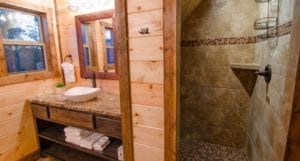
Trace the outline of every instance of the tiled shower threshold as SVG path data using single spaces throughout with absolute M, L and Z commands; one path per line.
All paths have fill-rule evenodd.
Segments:
M 180 155 L 181 155 L 180 161 L 247 161 L 247 159 L 246 154 L 242 150 L 234 148 L 221 145 L 206 143 L 194 141 L 191 141 L 187 142 L 181 143 L 180 151 Z

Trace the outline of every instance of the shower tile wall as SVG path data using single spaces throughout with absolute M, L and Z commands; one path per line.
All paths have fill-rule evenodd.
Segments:
M 296 70 L 299 51 L 294 52 L 290 50 L 291 39 L 291 35 L 287 35 L 278 38 L 277 41 L 278 45 L 274 46 L 276 39 L 262 42 L 256 44 L 256 48 L 257 62 L 260 64 L 262 69 L 266 64 L 271 64 L 273 69 L 272 81 L 269 85 L 269 91 L 266 93 L 266 85 L 262 77 L 258 79 L 252 96 L 250 108 L 250 121 L 248 134 L 249 138 L 247 147 L 249 160 L 252 161 L 283 161 L 291 113 L 294 88 L 296 74 Z M 294 0 L 281 1 L 280 8 L 279 23 L 283 24 L 292 20 L 294 4 Z M 259 14 L 264 14 L 266 7 L 259 10 Z
M 247 128 L 249 120 L 249 111 L 250 97 L 230 67 L 230 63 L 254 63 L 255 59 L 255 44 L 237 44 L 231 45 L 215 45 L 182 47 L 181 86 L 182 90 L 181 99 L 181 138 L 185 140 L 194 140 L 230 146 L 238 148 L 243 148 L 246 144 Z M 203 0 L 184 22 L 182 28 L 182 40 L 206 39 L 240 37 L 254 36 L 256 33 L 253 28 L 253 24 L 257 16 L 258 5 L 254 1 L 228 0 Z

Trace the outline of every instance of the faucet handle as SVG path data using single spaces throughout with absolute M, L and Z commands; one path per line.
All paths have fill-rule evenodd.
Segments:
M 265 80 L 266 83 L 269 84 L 271 80 L 272 76 L 272 72 L 271 65 L 267 64 L 269 65 L 266 65 L 265 69 L 262 71 L 257 71 L 254 73 L 260 76 L 263 76 Z
M 92 73 L 92 74 L 90 78 L 92 79 L 92 87 L 95 88 L 97 87 L 96 80 L 96 72 L 92 70 L 89 71 Z
M 92 79 L 95 79 L 96 77 L 96 72 L 92 70 L 91 69 L 92 75 Z

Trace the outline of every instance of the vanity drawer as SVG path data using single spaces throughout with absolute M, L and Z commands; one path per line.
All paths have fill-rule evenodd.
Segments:
M 95 122 L 96 130 L 100 133 L 110 136 L 122 139 L 122 133 L 121 122 L 120 120 L 116 120 L 108 118 L 97 116 L 96 115 Z
M 67 110 L 55 108 L 50 107 L 52 108 L 49 108 L 50 115 L 50 119 L 51 119 L 55 121 L 69 125 L 85 128 L 92 129 L 94 128 L 93 119 L 93 115 L 91 114 L 79 112 Z
M 37 118 L 44 119 L 48 119 L 49 117 L 48 110 L 47 106 L 45 106 L 37 104 L 31 104 L 33 116 Z

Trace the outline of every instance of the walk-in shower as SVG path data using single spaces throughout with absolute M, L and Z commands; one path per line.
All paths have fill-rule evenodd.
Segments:
M 181 77 L 181 94 L 180 149 L 181 161 L 283 161 L 286 138 L 290 108 L 285 106 L 286 91 L 288 80 L 286 76 L 292 55 L 289 55 L 290 35 L 292 23 L 294 0 L 248 0 L 244 1 L 238 0 L 182 0 Z M 272 78 L 268 85 L 263 77 L 257 77 L 258 71 L 263 71 L 268 64 L 272 69 Z

